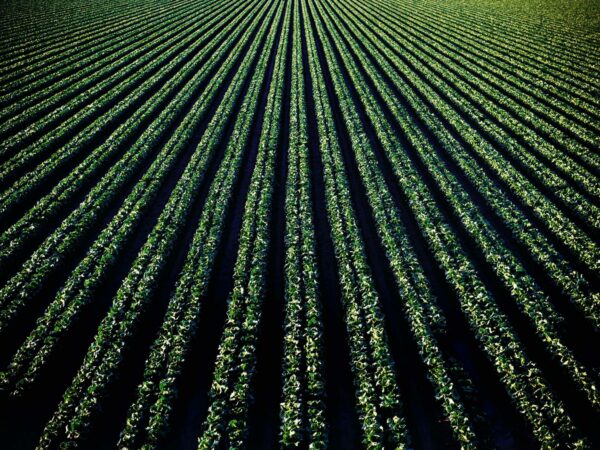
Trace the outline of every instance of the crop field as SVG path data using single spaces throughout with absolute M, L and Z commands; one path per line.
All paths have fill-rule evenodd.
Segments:
M 594 0 L 106 0 L 0 0 L 0 448 L 5 449 L 404 449 L 600 449 L 600 1 Z

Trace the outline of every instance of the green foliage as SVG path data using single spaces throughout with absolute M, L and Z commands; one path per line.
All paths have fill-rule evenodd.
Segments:
M 583 448 L 589 445 L 573 405 L 600 414 L 598 369 L 582 347 L 596 345 L 594 334 L 600 331 L 600 24 L 597 0 L 128 0 L 101 2 L 84 9 L 79 1 L 6 1 L 0 15 L 0 339 L 27 323 L 27 313 L 43 311 L 0 373 L 0 391 L 17 401 L 44 383 L 50 363 L 74 338 L 106 285 L 117 293 L 105 301 L 107 309 L 75 375 L 41 434 L 39 448 L 72 448 L 84 445 L 108 397 L 113 395 L 147 321 L 156 312 L 156 294 L 170 288 L 166 309 L 150 345 L 144 351 L 137 387 L 117 444 L 121 448 L 159 448 L 169 431 L 232 211 L 243 205 L 237 255 L 203 423 L 197 423 L 198 448 L 245 448 L 254 398 L 259 342 L 264 327 L 282 327 L 278 443 L 284 449 L 329 449 L 332 437 L 326 392 L 336 380 L 328 380 L 317 238 L 322 222 L 330 233 L 352 386 L 349 393 L 361 429 L 355 431 L 364 448 L 411 448 L 415 430 L 414 396 L 406 409 L 400 380 L 414 375 L 403 356 L 420 358 L 436 411 L 426 411 L 451 446 L 470 449 L 491 445 L 475 379 L 450 324 L 464 321 L 470 338 L 541 448 Z M 283 322 L 265 323 L 270 257 L 282 246 L 273 244 L 272 227 L 283 226 Z M 413 343 L 389 341 L 396 316 Z M 175 259 L 178 272 L 172 286 L 161 286 Z M 591 343 L 565 332 L 581 324 Z M 276 189 L 281 189 L 285 209 L 273 208 Z M 397 306 L 382 298 L 382 293 L 396 289 Z M 285 182 L 279 184 L 278 161 L 285 162 Z M 248 190 L 236 188 L 247 178 Z

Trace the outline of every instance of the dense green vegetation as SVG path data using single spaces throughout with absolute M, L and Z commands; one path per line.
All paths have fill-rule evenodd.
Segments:
M 0 440 L 9 448 L 395 448 L 596 448 L 600 447 L 600 134 L 600 9 L 597 1 L 430 0 L 110 0 L 91 5 L 77 0 L 9 0 L 0 4 Z

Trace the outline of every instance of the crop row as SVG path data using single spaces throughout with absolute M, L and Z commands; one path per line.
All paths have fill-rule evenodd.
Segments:
M 593 405 L 600 405 L 600 400 L 593 380 L 560 339 L 557 327 L 561 319 L 550 303 L 515 257 L 505 248 L 493 229 L 489 227 L 483 217 L 476 213 L 477 209 L 446 168 L 432 157 L 436 151 L 422 141 L 416 148 L 432 176 L 468 232 L 484 254 L 485 258 L 494 269 L 518 305 L 533 323 L 540 337 L 553 355 L 561 362 L 586 394 Z M 405 117 L 407 113 L 395 107 L 396 103 L 387 100 L 394 97 L 383 88 L 376 76 L 372 75 L 374 82 L 379 85 L 379 90 L 397 118 Z M 410 130 L 409 125 L 404 122 L 403 130 L 407 135 L 412 132 L 417 140 L 415 129 Z M 361 82 L 358 74 L 354 79 L 356 85 Z M 369 66 L 364 64 L 368 71 L 372 73 Z M 382 112 L 375 110 L 374 114 L 382 114 Z
M 513 397 L 520 403 L 519 408 L 531 423 L 535 434 L 542 443 L 547 440 L 558 442 L 560 438 L 568 440 L 573 439 L 574 428 L 568 417 L 564 415 L 563 407 L 556 399 L 544 381 L 538 368 L 525 354 L 523 348 L 509 323 L 507 318 L 496 305 L 493 298 L 478 278 L 469 260 L 441 216 L 438 208 L 402 148 L 395 135 L 382 117 L 382 113 L 374 99 L 366 90 L 359 91 L 360 99 L 380 141 L 403 193 L 408 199 L 417 220 L 449 282 L 454 285 L 461 300 L 463 310 L 468 315 L 473 328 Z M 509 368 L 520 367 L 527 373 L 526 379 L 520 378 L 517 371 Z M 330 31 L 336 28 L 325 18 L 325 24 Z M 497 345 L 498 341 L 504 341 L 503 348 Z M 530 390 L 534 383 L 538 389 Z M 330 55 L 329 61 L 334 61 L 334 56 Z M 538 404 L 534 408 L 526 405 Z M 377 177 L 371 174 L 371 181 Z M 508 347 L 512 348 L 510 353 L 506 351 Z M 360 83 L 354 84 L 359 89 Z M 406 139 L 413 139 L 409 134 Z M 488 321 L 493 316 L 493 322 Z
M 91 431 L 102 433 L 114 407 L 121 422 L 117 448 L 161 448 L 179 426 L 177 409 L 192 410 L 198 448 L 244 448 L 275 439 L 281 448 L 325 448 L 348 441 L 370 448 L 406 448 L 431 442 L 474 450 L 504 440 L 496 431 L 509 427 L 519 445 L 535 439 L 541 448 L 582 448 L 595 445 L 588 416 L 600 412 L 596 358 L 588 348 L 600 329 L 599 246 L 600 217 L 598 76 L 593 70 L 596 50 L 587 43 L 569 51 L 580 35 L 568 31 L 545 43 L 559 25 L 539 27 L 525 19 L 511 27 L 508 16 L 459 2 L 376 0 L 177 0 L 173 3 L 117 0 L 118 12 L 103 1 L 86 15 L 77 3 L 43 7 L 34 0 L 36 12 L 15 4 L 6 28 L 33 41 L 0 49 L 0 145 L 0 339 L 26 335 L 0 371 L 0 392 L 19 408 L 40 388 L 61 395 L 42 431 L 37 448 L 69 448 L 85 445 Z M 63 348 L 73 348 L 71 380 L 65 391 L 46 375 Z
M 156 152 L 156 147 L 166 136 L 169 130 L 180 116 L 181 110 L 195 98 L 198 88 L 210 75 L 216 65 L 225 58 L 228 68 L 233 67 L 233 57 L 228 54 L 235 42 L 234 35 L 230 33 L 237 22 L 233 21 L 221 32 L 227 37 L 226 41 L 216 48 L 209 44 L 198 56 L 201 61 L 204 51 L 211 54 L 202 69 L 195 72 L 189 83 L 182 88 L 168 105 L 141 134 L 125 155 L 109 170 L 81 203 L 42 244 L 27 261 L 21 269 L 1 290 L 2 309 L 0 313 L 3 326 L 27 304 L 28 299 L 38 291 L 42 283 L 56 270 L 59 263 L 69 256 L 114 200 L 118 199 L 128 181 L 132 179 L 145 161 Z M 49 203 L 40 202 L 35 206 L 42 206 L 38 218 L 43 220 L 52 210 L 60 212 L 69 196 L 76 192 L 78 184 L 72 183 L 58 186 L 64 190 L 55 196 L 51 195 L 45 198 Z M 32 222 L 26 234 L 31 236 L 40 231 L 32 227 Z M 13 227 L 1 236 L 5 239 L 17 227 Z M 9 260 L 11 248 L 7 247 L 4 262 Z M 23 245 L 27 242 L 22 240 L 12 244 Z M 180 137 L 189 137 L 190 129 Z M 77 177 L 82 174 L 75 171 L 71 174 Z M 91 170 L 98 170 L 97 160 L 96 166 L 92 165 Z M 149 109 L 144 114 L 153 114 L 153 110 Z M 121 128 L 125 128 L 130 124 L 126 122 Z M 214 40 L 212 44 L 217 45 L 219 40 Z M 194 65 L 190 65 L 190 70 L 194 70 Z M 174 82 L 171 88 L 178 86 Z M 211 95 L 216 95 L 213 88 Z M 97 148 L 103 150 L 103 145 Z M 25 219 L 30 217 L 29 212 Z
M 429 17 L 434 18 L 443 17 L 445 22 L 456 26 L 458 30 L 468 29 L 472 33 L 478 33 L 484 41 L 510 51 L 518 58 L 530 61 L 535 65 L 548 67 L 554 73 L 561 76 L 575 84 L 590 81 L 597 77 L 593 69 L 593 65 L 589 63 L 588 55 L 580 50 L 581 42 L 576 46 L 563 47 L 555 44 L 556 39 L 561 40 L 561 35 L 565 36 L 564 30 L 559 35 L 553 34 L 551 39 L 547 40 L 546 32 L 538 27 L 537 32 L 527 33 L 521 36 L 512 28 L 514 21 L 501 21 L 493 18 L 493 26 L 487 16 L 463 10 L 458 14 L 450 9 L 442 8 L 438 5 L 430 1 L 426 9 L 431 12 Z M 581 77 L 577 76 L 581 70 L 586 70 L 589 74 L 581 74 Z M 497 33 L 490 31 L 498 29 Z M 586 75 L 592 78 L 586 80 Z M 552 46 L 547 44 L 553 42 Z
M 160 68 L 159 62 L 165 64 L 168 56 L 174 57 L 183 46 L 194 41 L 189 36 L 206 26 L 206 22 L 218 15 L 221 8 L 207 8 L 207 17 L 193 17 L 186 11 L 182 12 L 183 17 L 188 17 L 189 21 L 175 21 L 174 25 L 164 20 L 156 32 L 155 39 L 126 48 L 125 56 L 118 62 L 107 62 L 103 69 L 98 68 L 88 77 L 82 80 L 70 83 L 56 94 L 44 100 L 35 102 L 34 106 L 20 114 L 16 111 L 7 111 L 12 117 L 4 122 L 0 130 L 0 136 L 4 136 L 2 148 L 2 157 L 6 158 L 14 154 L 28 151 L 27 143 L 34 142 L 40 138 L 52 140 L 52 130 L 60 130 L 59 138 L 63 142 L 87 122 L 103 114 L 127 95 Z M 14 178 L 14 171 L 24 166 L 10 165 L 17 158 L 13 158 L 6 163 L 12 171 L 1 179 L 4 184 Z M 67 118 L 70 122 L 68 127 L 62 126 Z M 46 151 L 43 156 L 49 156 L 50 152 Z M 16 102 L 20 105 L 24 102 Z
M 457 34 L 462 35 L 468 43 L 480 42 L 481 47 L 487 52 L 492 52 L 503 60 L 512 60 L 513 64 L 517 65 L 527 72 L 535 74 L 537 78 L 577 95 L 580 99 L 591 105 L 599 105 L 598 101 L 595 95 L 591 92 L 587 84 L 571 79 L 572 71 L 566 74 L 561 73 L 560 64 L 549 64 L 547 59 L 540 62 L 537 56 L 537 51 L 523 50 L 508 43 L 504 43 L 500 35 L 489 36 L 489 31 L 479 24 L 473 22 L 466 23 L 451 17 L 447 14 L 428 14 L 418 13 L 425 20 L 438 19 L 446 30 L 451 29 Z
M 139 386 L 136 400 L 130 409 L 127 424 L 121 435 L 121 446 L 135 446 L 137 439 L 155 446 L 167 428 L 173 401 L 176 395 L 178 378 L 180 374 L 201 316 L 202 303 L 205 299 L 213 263 L 219 244 L 233 191 L 248 142 L 248 129 L 254 116 L 256 95 L 265 73 L 269 51 L 265 49 L 261 55 L 247 95 L 244 99 L 222 162 L 208 193 L 195 234 L 159 335 L 147 360 L 143 381 Z M 213 130 L 219 136 L 223 134 L 227 119 L 235 110 L 235 99 L 239 96 L 245 77 L 236 77 L 220 108 L 223 114 L 216 114 Z M 243 64 L 248 67 L 258 51 L 260 38 L 252 46 L 247 61 Z M 277 12 L 269 32 L 274 35 L 281 15 Z M 269 20 L 265 20 L 259 36 L 265 33 Z M 213 149 L 220 141 L 213 138 Z M 271 36 L 265 45 L 273 42 Z
M 327 90 L 307 8 L 306 2 L 301 1 L 303 26 L 307 49 L 309 69 L 318 127 L 320 156 L 322 162 L 327 214 L 337 261 L 342 300 L 350 350 L 350 363 L 354 378 L 356 404 L 362 430 L 362 441 L 366 448 L 374 448 L 385 445 L 400 449 L 408 446 L 410 441 L 402 411 L 402 404 L 385 331 L 378 296 L 373 284 L 369 267 L 366 260 L 364 246 L 350 199 L 349 183 L 345 171 L 333 116 L 330 108 Z
M 70 105 L 64 105 L 4 143 L 2 155 L 11 155 L 16 152 L 3 166 L 0 176 L 0 183 L 6 186 L 24 171 L 34 168 L 34 175 L 30 173 L 25 184 L 22 178 L 2 193 L 2 201 L 17 192 L 16 199 L 23 199 L 23 184 L 29 192 L 33 189 L 40 173 L 47 176 L 67 161 L 72 160 L 78 153 L 82 140 L 86 142 L 108 133 L 127 115 L 132 115 L 136 108 L 151 95 L 165 78 L 185 71 L 181 66 L 198 58 L 197 50 L 210 41 L 228 23 L 218 11 L 197 29 L 180 41 L 168 42 L 163 45 L 166 51 L 159 57 L 152 59 L 143 57 L 143 62 L 149 62 L 139 71 L 130 75 L 122 82 L 80 109 L 72 111 L 69 108 L 78 103 L 78 99 L 73 99 Z M 55 122 L 57 126 L 27 146 L 19 148 L 23 138 L 26 144 L 30 136 Z M 235 11 L 230 9 L 228 16 L 232 18 Z M 70 112 L 69 121 L 61 121 Z M 34 165 L 45 159 L 44 163 L 37 167 Z M 107 87 L 100 84 L 100 89 Z M 85 93 L 81 97 L 88 97 Z M 149 51 L 151 57 L 153 52 Z
M 110 16 L 106 15 L 107 9 L 102 7 L 89 11 L 85 11 L 79 6 L 63 9 L 67 5 L 61 5 L 61 8 L 45 9 L 42 13 L 39 9 L 37 14 L 33 14 L 28 6 L 19 11 L 11 7 L 10 14 L 5 14 L 2 18 L 7 31 L 14 30 L 3 39 L 0 53 L 8 59 L 13 55 L 25 54 L 29 49 L 42 43 L 49 44 L 57 38 L 63 39 L 68 35 L 76 36 L 80 33 L 88 31 L 95 26 L 100 27 L 104 24 L 124 16 L 135 17 L 136 8 L 142 8 L 150 6 L 153 2 L 143 2 L 137 5 L 123 2 L 118 10 L 123 16 L 110 9 Z M 85 14 L 79 19 L 74 21 L 64 15 L 64 11 L 74 11 Z M 67 19 L 70 23 L 67 31 L 65 29 L 65 22 L 56 18 Z M 47 18 L 54 18 L 53 23 L 47 23 Z
M 564 101 L 556 102 L 544 95 L 530 97 L 529 90 L 536 91 L 535 86 L 522 82 L 507 83 L 507 78 L 511 78 L 511 72 L 491 70 L 488 61 L 481 62 L 479 53 L 475 58 L 468 58 L 462 47 L 457 49 L 447 46 L 448 38 L 445 36 L 435 39 L 430 36 L 430 25 L 420 24 L 415 18 L 410 22 L 389 19 L 396 31 L 400 25 L 403 32 L 401 36 L 426 53 L 433 59 L 440 61 L 447 70 L 468 81 L 473 80 L 472 84 L 484 94 L 490 96 L 490 103 L 497 104 L 552 142 L 558 147 L 587 160 L 596 169 L 600 164 L 598 156 L 581 147 L 583 145 L 588 147 L 598 145 L 597 133 L 592 132 L 598 130 L 597 118 L 588 118 L 579 110 L 567 109 L 570 113 L 569 119 L 549 108 L 547 103 L 551 102 L 552 106 L 561 109 L 568 108 Z M 585 121 L 583 128 L 573 121 Z M 460 58 L 456 52 L 460 51 Z M 584 143 L 575 142 L 578 140 Z
M 389 22 L 402 28 L 413 34 L 420 32 L 419 36 L 424 36 L 449 52 L 460 53 L 464 60 L 477 66 L 480 71 L 493 74 L 523 92 L 527 93 L 535 98 L 536 103 L 530 105 L 537 108 L 537 103 L 550 105 L 566 117 L 558 121 L 557 126 L 567 126 L 574 122 L 579 122 L 587 128 L 598 130 L 598 113 L 592 109 L 588 111 L 577 102 L 576 98 L 569 94 L 569 89 L 565 86 L 559 88 L 545 81 L 548 77 L 540 73 L 543 78 L 534 76 L 536 72 L 529 71 L 523 64 L 518 64 L 505 55 L 481 43 L 451 29 L 446 28 L 436 22 L 429 21 L 417 13 L 411 14 L 410 20 L 397 14 L 397 10 L 404 7 L 400 5 L 393 9 L 386 3 L 381 2 L 380 7 L 386 11 Z M 540 109 L 544 113 L 548 112 L 544 109 Z
M 38 63 L 33 55 L 27 55 L 29 63 L 20 70 L 12 68 L 5 77 L 0 98 L 0 105 L 4 106 L 11 105 L 12 101 L 16 100 L 36 91 L 36 87 L 41 86 L 50 87 L 54 83 L 59 82 L 67 76 L 75 76 L 79 73 L 83 73 L 93 64 L 97 64 L 105 58 L 109 58 L 114 51 L 122 47 L 126 43 L 137 33 L 142 32 L 147 25 L 151 25 L 157 19 L 151 20 L 152 16 L 146 17 L 142 16 L 140 21 L 131 20 L 131 29 L 126 30 L 120 35 L 111 40 L 107 39 L 99 39 L 91 44 L 89 49 L 82 43 L 80 53 L 71 55 L 64 49 L 53 56 L 42 55 Z M 183 3 L 182 7 L 192 5 Z M 115 31 L 119 30 L 117 26 Z
M 140 109 L 133 110 L 131 116 L 121 123 L 117 121 L 119 109 L 125 114 L 136 104 L 135 98 L 128 97 L 120 102 L 110 113 L 100 117 L 93 122 L 73 140 L 59 150 L 24 181 L 22 179 L 9 190 L 4 192 L 0 204 L 0 214 L 5 217 L 10 217 L 10 211 L 34 194 L 37 188 L 44 185 L 45 181 L 51 180 L 55 170 L 68 162 L 80 152 L 85 152 L 94 141 L 95 134 L 102 131 L 110 131 L 114 121 L 117 127 L 107 139 L 92 150 L 91 154 L 64 178 L 56 184 L 49 194 L 43 197 L 0 238 L 6 245 L 0 259 L 0 267 L 17 255 L 28 239 L 38 236 L 42 229 L 42 225 L 55 217 L 62 212 L 74 196 L 81 192 L 82 188 L 100 175 L 104 174 L 103 179 L 110 184 L 109 177 L 117 175 L 121 182 L 126 182 L 124 174 L 113 169 L 105 173 L 111 164 L 119 158 L 131 168 L 131 160 L 143 162 L 145 153 L 136 152 L 135 145 L 123 152 L 123 146 L 137 137 L 137 143 L 145 127 L 151 124 L 156 112 L 175 96 L 181 98 L 182 94 L 176 92 L 191 78 L 197 81 L 196 86 L 200 86 L 214 69 L 214 65 L 203 65 L 200 71 L 196 68 L 203 62 L 215 60 L 214 49 L 219 47 L 223 41 L 232 46 L 232 41 L 226 39 L 235 10 L 227 14 L 214 18 L 207 26 L 220 24 L 225 26 L 214 37 L 210 32 L 205 35 L 206 39 L 215 38 L 209 41 L 202 40 L 197 42 L 200 47 L 200 51 L 195 47 L 190 47 L 169 63 L 134 92 L 137 96 Z M 156 92 L 151 89 L 161 81 L 170 81 L 159 87 Z M 223 58 L 227 53 L 227 47 L 223 47 L 218 55 Z M 151 136 L 161 129 L 145 128 Z M 162 114 L 168 114 L 174 108 L 167 108 Z M 144 103 L 140 103 L 147 96 L 151 97 Z M 159 134 L 152 139 L 160 139 Z
M 84 308 L 93 297 L 94 290 L 105 278 L 110 268 L 114 266 L 128 240 L 133 234 L 156 197 L 161 186 L 172 171 L 174 165 L 189 145 L 194 131 L 206 118 L 208 109 L 213 102 L 220 87 L 235 65 L 241 51 L 248 42 L 248 37 L 239 41 L 231 51 L 230 56 L 207 86 L 202 96 L 195 104 L 141 179 L 134 187 L 113 219 L 92 245 L 84 258 L 71 274 L 54 300 L 40 319 L 36 328 L 29 336 L 14 357 L 6 373 L 4 382 L 9 386 L 16 380 L 20 380 L 13 389 L 19 391 L 24 389 L 35 380 L 41 367 L 47 363 L 59 340 L 64 339 Z M 232 110 L 234 101 L 242 86 L 243 77 L 252 61 L 247 58 L 240 67 L 239 74 L 232 82 L 232 86 L 220 106 L 203 142 L 218 142 L 227 118 L 226 112 Z M 195 167 L 200 181 L 214 155 L 214 146 L 210 151 L 206 151 L 201 162 L 196 163 Z M 239 23 L 240 30 L 244 29 L 245 23 Z M 47 327 L 53 323 L 52 331 Z
M 376 40 L 371 46 L 368 35 L 363 42 L 369 51 L 377 60 L 386 74 L 393 79 L 394 85 L 411 106 L 413 111 L 439 140 L 443 148 L 458 164 L 495 212 L 500 215 L 517 240 L 521 243 L 548 272 L 563 292 L 574 300 L 598 326 L 598 318 L 597 303 L 594 299 L 595 295 L 586 281 L 575 271 L 570 266 L 519 209 L 511 202 L 507 196 L 486 174 L 483 170 L 463 148 L 453 135 L 441 125 L 435 110 L 449 115 L 452 120 L 451 124 L 462 138 L 475 149 L 485 162 L 492 161 L 491 167 L 508 173 L 504 180 L 515 178 L 510 166 L 503 162 L 500 156 L 491 145 L 484 145 L 460 119 L 452 109 L 446 106 L 434 95 L 432 101 L 423 102 L 423 98 L 416 95 L 421 89 L 426 95 L 432 93 L 424 83 L 420 83 L 417 74 L 409 72 L 410 78 L 401 76 L 400 63 L 396 62 L 394 66 L 386 62 L 384 54 L 380 51 L 381 47 Z M 391 98 L 392 94 L 388 91 L 383 95 Z M 535 195 L 535 191 L 532 187 L 530 195 Z M 430 108 L 425 107 L 424 103 L 429 104 Z
M 330 72 L 352 144 L 352 147 L 376 224 L 379 237 L 384 247 L 400 293 L 406 304 L 405 309 L 412 330 L 420 348 L 421 355 L 429 369 L 428 374 L 457 439 L 464 448 L 474 448 L 476 441 L 470 422 L 463 409 L 459 395 L 448 374 L 447 365 L 435 336 L 445 326 L 445 322 L 427 283 L 425 275 L 409 242 L 406 230 L 381 173 L 358 114 L 352 104 L 350 93 L 345 85 L 340 69 L 335 62 L 331 47 L 325 36 L 323 28 L 319 23 L 318 27 L 330 67 Z
M 107 57 L 100 60 L 86 65 L 83 70 L 69 76 L 63 76 L 60 70 L 52 72 L 48 76 L 27 85 L 27 89 L 21 90 L 11 90 L 10 95 L 5 96 L 5 101 L 10 105 L 0 111 L 0 119 L 3 123 L 0 131 L 0 135 L 4 139 L 30 123 L 42 117 L 54 108 L 72 99 L 80 93 L 89 89 L 99 93 L 108 90 L 95 85 L 109 77 L 113 80 L 112 85 L 121 80 L 123 76 L 112 76 L 117 73 L 127 74 L 142 66 L 147 60 L 138 60 L 143 53 L 144 48 L 151 51 L 177 33 L 189 26 L 191 19 L 200 19 L 213 9 L 208 6 L 205 11 L 197 16 L 193 15 L 193 4 L 171 13 L 174 17 L 168 19 L 164 18 L 154 23 L 148 21 L 143 32 L 136 30 L 129 41 L 115 46 Z M 128 71 L 119 70 L 127 66 Z M 90 97 L 88 93 L 83 100 Z
M 83 363 L 53 417 L 48 423 L 41 437 L 40 445 L 48 446 L 57 441 L 77 441 L 89 426 L 92 414 L 96 411 L 101 398 L 107 393 L 111 381 L 117 373 L 123 362 L 122 351 L 134 335 L 157 286 L 159 277 L 168 261 L 188 217 L 196 194 L 196 183 L 203 174 L 194 163 L 203 161 L 201 144 L 207 144 L 213 148 L 218 145 L 218 135 L 207 133 L 207 141 L 203 140 L 197 145 L 194 160 L 190 161 L 161 214 L 156 225 L 138 254 L 127 277 L 119 289 L 110 310 L 101 323 L 94 342 L 90 347 Z M 251 116 L 240 114 L 244 126 L 240 131 L 239 140 L 233 140 L 238 151 L 245 141 L 242 134 L 245 128 L 247 139 Z M 255 29 L 268 6 L 266 2 L 259 8 L 263 11 L 256 14 L 251 30 Z M 269 19 L 274 13 L 273 7 L 267 18 L 263 20 L 257 36 L 265 33 Z M 255 74 L 264 74 L 265 66 L 259 68 Z M 256 55 L 258 45 L 254 45 L 254 52 L 248 55 Z M 239 168 L 240 151 L 236 155 Z M 239 137 L 235 130 L 232 138 Z M 261 42 L 259 38 L 253 42 Z M 246 36 L 253 36 L 252 32 Z
M 251 399 L 251 386 L 256 368 L 256 349 L 264 299 L 266 292 L 266 271 L 270 242 L 270 228 L 276 154 L 280 144 L 280 133 L 283 95 L 291 13 L 291 2 L 287 1 L 282 29 L 277 49 L 258 146 L 258 151 L 246 199 L 239 240 L 239 248 L 233 272 L 233 288 L 229 295 L 225 322 L 218 349 L 209 396 L 209 406 L 199 441 L 199 448 L 204 449 L 224 447 L 239 448 L 243 446 L 247 436 L 248 407 Z M 254 104 L 259 97 L 260 89 L 257 89 L 249 99 Z
M 504 10 L 500 8 L 490 8 L 491 4 L 487 4 L 484 11 L 480 9 L 464 10 L 465 18 L 470 23 L 476 21 L 480 24 L 489 23 L 487 24 L 497 23 L 507 36 L 512 36 L 514 41 L 520 41 L 530 45 L 540 45 L 567 57 L 576 56 L 587 56 L 586 50 L 590 49 L 594 53 L 598 53 L 596 49 L 587 42 L 581 42 L 582 33 L 562 24 L 549 21 L 540 28 L 538 18 L 532 17 L 528 14 L 516 16 L 513 10 Z M 455 16 L 457 12 L 452 8 L 446 11 Z M 549 34 L 553 36 L 551 42 L 545 37 Z M 553 48 L 553 43 L 560 44 Z M 488 14 L 493 10 L 493 15 Z M 514 22 L 518 16 L 518 22 Z M 572 47 L 568 45 L 578 44 Z
M 246 96 L 243 104 L 244 118 L 235 124 L 232 136 L 241 140 L 229 140 L 223 160 L 207 195 L 201 216 L 169 306 L 163 324 L 146 363 L 143 381 L 139 385 L 136 400 L 130 408 L 126 426 L 121 434 L 120 445 L 125 447 L 136 446 L 139 441 L 156 446 L 168 426 L 172 404 L 177 394 L 177 384 L 201 317 L 202 303 L 205 299 L 216 253 L 220 242 L 233 188 L 238 178 L 241 163 L 248 140 L 245 128 L 254 113 Z M 214 152 L 222 138 L 227 124 L 235 110 L 235 105 L 259 46 L 258 40 L 252 45 L 247 58 L 243 63 L 245 76 L 240 75 L 235 77 L 201 143 L 213 142 L 210 148 Z M 264 75 L 265 65 L 262 57 L 260 70 L 254 79 L 254 85 L 260 82 L 260 75 Z M 268 28 L 265 19 L 260 35 Z M 193 180 L 196 190 L 201 178 Z
M 283 448 L 288 449 L 307 447 L 318 450 L 327 448 L 327 428 L 325 423 L 324 384 L 324 359 L 321 312 L 319 297 L 315 234 L 313 222 L 307 124 L 307 109 L 306 105 L 299 2 L 295 0 L 294 5 L 290 100 L 290 124 L 285 209 L 286 220 L 285 229 L 285 323 L 281 411 L 281 443 Z
M 375 51 L 371 53 L 382 57 L 376 61 L 389 61 L 391 72 L 398 72 L 403 80 L 416 91 L 424 102 L 431 105 L 436 112 L 438 122 L 446 124 L 465 140 L 475 154 L 476 159 L 481 159 L 489 169 L 501 179 L 527 210 L 531 212 L 548 227 L 548 231 L 556 236 L 579 259 L 593 271 L 597 270 L 597 245 L 580 229 L 570 220 L 522 174 L 503 158 L 497 147 L 483 139 L 476 129 L 469 125 L 458 111 L 447 104 L 446 95 L 449 91 L 446 86 L 442 88 L 438 80 L 429 75 L 428 68 L 415 58 L 400 59 L 393 51 L 394 46 L 389 42 L 386 46 L 380 39 L 370 39 Z M 455 105 L 460 106 L 462 99 L 457 96 L 452 96 Z M 434 83 L 438 83 L 439 89 L 433 89 Z M 501 141 L 501 147 L 505 144 Z
M 146 12 L 138 11 L 140 18 L 124 17 L 119 21 L 115 22 L 115 18 L 107 19 L 107 24 L 99 29 L 85 28 L 83 35 L 74 36 L 71 42 L 63 36 L 52 44 L 42 42 L 27 51 L 20 57 L 10 59 L 11 63 L 1 72 L 4 76 L 3 83 L 15 83 L 22 84 L 21 80 L 29 74 L 36 72 L 38 77 L 46 74 L 44 67 L 55 70 L 66 64 L 73 64 L 94 53 L 94 50 L 101 50 L 104 45 L 111 45 L 115 40 L 119 42 L 119 35 L 113 36 L 109 31 L 117 33 L 121 32 L 126 35 L 129 31 L 128 23 L 135 29 L 137 25 L 143 25 L 144 21 L 158 13 L 169 10 L 158 8 L 154 7 L 149 7 Z M 6 93 L 4 86 L 1 92 Z M 31 78 L 25 81 L 32 82 Z
M 411 51 L 412 45 L 404 40 L 399 40 L 398 34 L 387 29 L 385 25 L 375 27 L 382 29 L 395 45 L 399 44 L 409 51 L 402 53 L 402 57 L 410 63 L 414 62 L 419 75 L 433 85 L 454 109 L 461 113 L 463 121 L 467 118 L 478 126 L 482 135 L 499 149 L 508 154 L 509 158 L 515 160 L 529 178 L 533 178 L 550 192 L 571 211 L 575 213 L 593 229 L 597 229 L 600 218 L 597 207 L 571 187 L 569 183 L 553 172 L 552 168 L 545 167 L 534 155 L 538 152 L 554 166 L 560 167 L 562 172 L 573 178 L 582 189 L 586 189 L 591 197 L 598 198 L 598 188 L 593 184 L 591 174 L 583 169 L 570 159 L 561 157 L 552 146 L 540 139 L 518 122 L 507 117 L 506 113 L 491 102 L 482 100 L 480 92 L 486 88 L 475 90 L 467 86 L 464 81 L 456 77 L 451 77 L 436 64 L 429 55 Z M 486 105 L 485 116 L 480 109 L 481 105 Z M 532 190 L 538 191 L 537 187 L 533 186 Z M 579 239 L 586 240 L 585 235 Z M 580 231 L 572 231 L 580 235 Z M 474 102 L 479 103 L 478 107 Z

